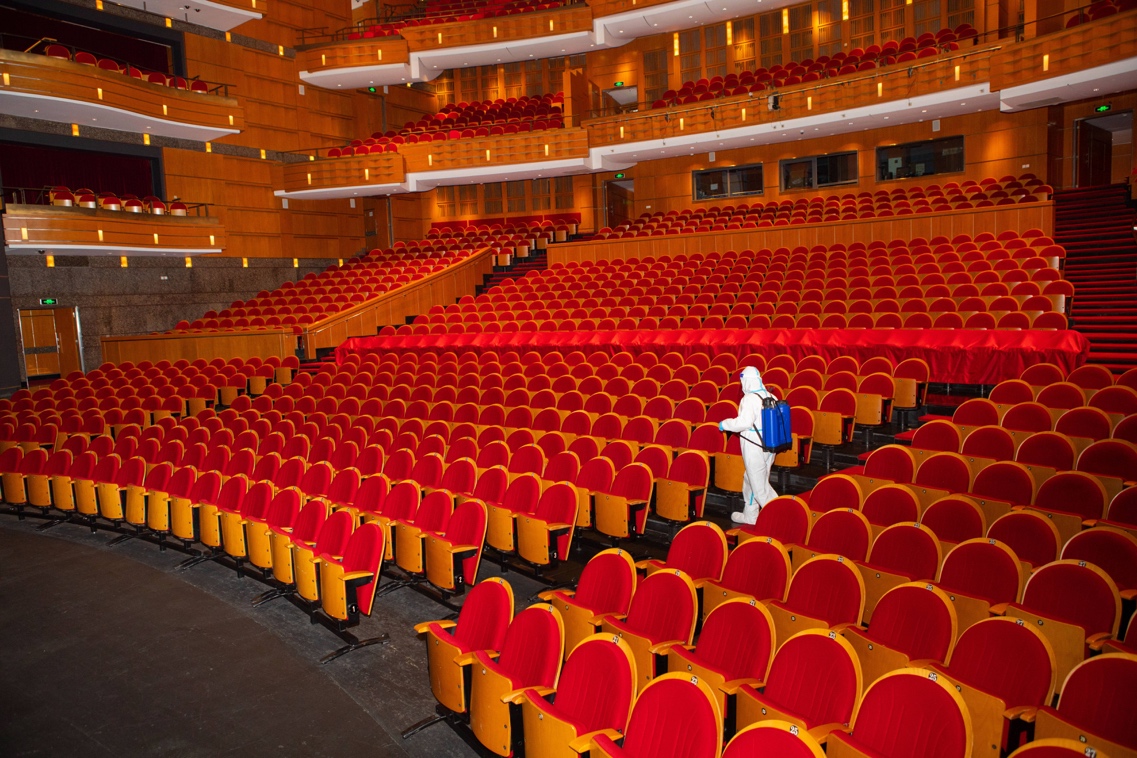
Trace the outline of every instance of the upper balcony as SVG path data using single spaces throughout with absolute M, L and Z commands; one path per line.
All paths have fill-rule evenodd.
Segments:
M 118 4 L 143 10 L 159 15 L 224 31 L 228 31 L 245 22 L 263 18 L 268 6 L 268 0 L 115 0 Z
M 229 93 L 227 86 L 174 77 L 155 72 L 146 74 L 125 62 L 95 56 L 60 45 L 43 47 L 44 53 L 28 53 L 0 49 L 0 111 L 10 115 L 72 124 L 79 128 L 86 126 L 200 141 L 208 141 L 240 132 L 244 125 L 243 109 Z
M 110 193 L 95 194 L 85 188 L 73 193 L 65 187 L 34 189 L 4 187 L 5 212 L 3 219 L 5 253 L 13 254 L 124 256 L 136 255 L 157 256 L 189 256 L 222 252 L 225 247 L 225 230 L 216 217 L 210 216 L 208 206 L 177 201 L 167 203 L 156 197 L 138 198 L 131 196 L 121 198 Z
M 317 34 L 310 44 L 301 44 L 298 56 L 301 79 L 310 84 L 330 88 L 352 88 L 429 81 L 447 69 L 548 57 L 553 54 L 568 55 L 585 52 L 595 47 L 592 12 L 585 4 L 525 2 L 523 11 L 495 13 L 486 12 L 416 17 L 404 21 L 381 23 L 376 19 L 329 34 Z

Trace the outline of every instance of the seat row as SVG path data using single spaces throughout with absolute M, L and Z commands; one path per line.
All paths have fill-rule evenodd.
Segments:
M 562 3 L 554 0 L 481 0 L 477 2 L 436 4 L 433 8 L 429 3 L 423 16 L 412 16 L 403 20 L 386 23 L 371 24 L 365 27 L 353 26 L 341 31 L 345 33 L 347 39 L 351 40 L 400 35 L 403 29 L 443 23 L 464 22 L 488 18 L 552 9 L 561 7 Z
M 834 57 L 820 56 L 817 60 L 807 59 L 798 64 L 792 60 L 785 65 L 778 64 L 768 69 L 764 67 L 728 77 L 715 76 L 712 80 L 701 79 L 695 82 L 685 82 L 679 90 L 667 90 L 660 99 L 653 102 L 650 108 L 655 109 L 759 92 L 771 87 L 775 88 L 811 82 L 934 57 L 942 52 L 953 52 L 961 48 L 959 41 L 977 37 L 977 31 L 968 25 L 962 25 L 957 29 L 945 28 L 936 33 L 926 32 L 917 38 L 907 37 L 899 41 L 891 40 L 882 46 L 876 45 L 837 53 Z
M 158 72 L 144 72 L 130 64 L 103 57 L 97 57 L 91 53 L 56 43 L 45 46 L 44 54 L 49 57 L 70 61 L 83 65 L 95 66 L 99 69 L 125 75 L 135 79 L 158 85 L 204 94 L 208 94 L 221 88 L 211 88 L 210 84 L 195 78 L 188 80 L 182 77 Z
M 1089 733 L 1093 745 L 1128 744 L 1134 739 L 1124 717 L 1124 696 L 1095 697 L 1101 708 L 1081 711 L 1081 703 L 1049 709 L 1057 679 L 1049 640 L 1031 625 L 1016 621 L 1020 607 L 960 629 L 948 593 L 922 583 L 902 583 L 883 595 L 874 627 L 814 617 L 798 625 L 808 611 L 840 609 L 856 591 L 856 571 L 831 554 L 810 559 L 791 575 L 787 550 L 774 540 L 744 542 L 726 558 L 726 540 L 711 524 L 687 526 L 676 539 L 666 560 L 636 564 L 618 548 L 600 553 L 586 565 L 575 590 L 542 592 L 543 603 L 509 619 L 511 594 L 501 580 L 480 583 L 471 592 L 456 622 L 426 622 L 415 629 L 426 636 L 431 685 L 440 704 L 467 723 L 484 747 L 504 757 L 523 744 L 527 754 L 557 754 L 558 745 L 591 743 L 592 749 L 608 755 L 647 755 L 657 739 L 672 747 L 670 755 L 717 756 L 724 737 L 738 733 L 727 755 L 795 755 L 794 744 L 810 746 L 802 755 L 822 755 L 820 743 L 846 755 L 971 755 L 973 747 L 1014 749 L 1024 733 L 1018 714 L 1038 715 L 1038 738 L 1067 733 L 1073 724 Z M 895 693 L 885 701 L 892 712 L 891 741 L 860 727 L 873 711 L 874 694 L 906 679 L 908 686 L 941 694 L 945 702 L 938 709 L 922 697 L 912 714 L 904 714 Z M 1070 704 L 1083 695 L 1086 676 L 1133 676 L 1133 659 L 1122 652 L 1082 663 L 1065 683 Z M 754 753 L 744 746 L 764 730 L 793 737 Z M 741 578 L 759 594 L 724 589 Z M 512 701 L 506 689 L 520 693 L 520 712 L 501 705 Z M 653 708 L 651 723 L 637 722 L 640 709 Z M 473 664 L 486 673 L 471 679 L 463 673 Z M 515 662 L 523 657 L 542 664 L 520 669 Z M 940 730 L 926 731 L 927 723 L 943 718 Z M 818 600 L 818 587 L 839 587 Z M 631 722 L 623 726 L 633 699 Z M 1003 734 L 1004 717 L 1013 727 Z
M 731 206 L 688 209 L 677 211 L 645 213 L 614 228 L 601 228 L 594 239 L 634 237 L 647 230 L 648 235 L 688 233 L 775 226 L 903 215 L 1047 200 L 1054 190 L 1030 173 L 1019 177 L 1005 176 L 1000 179 L 989 177 L 979 182 L 968 180 L 960 184 L 949 182 L 943 185 L 917 186 L 877 191 L 824 196 Z
M 506 135 L 563 128 L 564 121 L 562 113 L 563 93 L 479 102 L 451 104 L 436 113 L 406 123 L 402 129 L 373 133 L 369 138 L 352 140 L 347 146 L 330 148 L 327 157 L 349 157 L 353 155 L 384 152 L 397 152 L 399 145 Z
M 176 200 L 168 204 L 153 195 L 148 195 L 141 198 L 131 194 L 118 195 L 111 192 L 96 193 L 89 189 L 83 188 L 72 191 L 64 186 L 55 186 L 50 189 L 49 195 L 51 205 L 61 207 L 78 207 L 161 215 L 187 216 L 189 208 L 183 201 Z

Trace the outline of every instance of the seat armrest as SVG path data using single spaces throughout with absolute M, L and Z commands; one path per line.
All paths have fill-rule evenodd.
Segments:
M 847 733 L 851 733 L 851 729 L 843 724 L 835 722 L 822 724 L 809 729 L 808 733 L 816 739 L 822 745 L 826 744 L 828 734 L 834 731 L 841 731 Z
M 615 742 L 623 737 L 622 733 L 614 729 L 603 729 L 583 734 L 568 743 L 569 748 L 575 752 L 581 754 L 589 751 L 591 741 L 597 735 L 605 735 Z
M 603 623 L 606 619 L 613 618 L 619 620 L 623 620 L 626 616 L 613 612 L 605 613 L 599 614 L 590 618 L 588 622 L 596 626 L 598 626 Z
M 755 689 L 759 689 L 764 686 L 764 680 L 752 678 L 742 678 L 725 682 L 719 689 L 723 692 L 729 695 L 735 695 L 740 691 L 742 686 L 748 685 Z
M 426 633 L 431 625 L 437 625 L 441 628 L 446 629 L 452 628 L 457 625 L 457 621 L 451 620 L 440 620 L 436 621 L 428 621 L 417 624 L 413 627 L 416 634 Z
M 458 656 L 453 660 L 457 665 L 462 666 L 469 665 L 477 661 L 477 652 L 483 652 L 492 658 L 497 658 L 500 654 L 498 651 L 488 650 L 482 651 L 472 651 Z
M 571 589 L 552 589 L 543 591 L 538 593 L 537 596 L 539 599 L 551 602 L 554 600 L 557 593 L 561 593 L 566 597 L 571 597 L 575 595 L 575 591 Z
M 1100 651 L 1105 642 L 1113 638 L 1111 634 L 1102 632 L 1091 635 L 1087 639 L 1087 645 L 1093 650 Z
M 507 692 L 501 696 L 501 702 L 505 703 L 520 704 L 526 699 L 526 693 L 531 692 L 542 697 L 556 692 L 556 689 L 552 687 L 541 687 L 524 687 Z
M 1034 723 L 1039 708 L 1028 706 L 1017 706 L 1004 711 L 1004 717 L 1010 720 L 1018 719 L 1027 723 Z
M 680 640 L 670 640 L 653 645 L 649 649 L 650 652 L 657 655 L 666 655 L 669 650 L 674 646 L 679 645 L 681 646 L 685 644 Z
M 994 616 L 1000 616 L 1005 615 L 1010 603 L 998 603 L 989 607 L 990 614 Z

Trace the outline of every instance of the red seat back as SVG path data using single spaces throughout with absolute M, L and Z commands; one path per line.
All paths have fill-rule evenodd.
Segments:
M 869 687 L 858 710 L 851 741 L 868 748 L 871 754 L 890 756 L 921 756 L 925 758 L 960 758 L 969 754 L 971 737 L 961 702 L 945 684 L 929 677 L 930 671 L 910 670 L 884 676 Z
M 1054 660 L 1041 634 L 1032 627 L 1021 625 L 1012 617 L 997 617 L 977 622 L 962 633 L 953 651 L 951 663 L 946 669 L 949 676 L 1002 700 L 1007 708 L 1027 706 L 1038 707 L 1049 702 L 1055 687 Z
M 693 632 L 696 609 L 689 579 L 679 571 L 666 570 L 655 573 L 640 581 L 631 601 L 625 623 L 628 628 L 656 643 L 671 640 L 690 640 Z
M 1021 571 L 1017 557 L 1011 549 L 990 539 L 973 539 L 958 545 L 949 552 L 943 563 L 938 583 L 945 591 L 959 593 L 984 599 L 993 604 L 1017 602 L 1021 591 Z
M 453 636 L 457 645 L 465 651 L 484 650 L 501 650 L 505 639 L 505 634 L 513 618 L 514 602 L 512 590 L 509 584 L 500 578 L 494 578 L 477 583 L 470 589 L 459 613 L 457 625 L 454 629 Z
M 808 724 L 849 723 L 861 689 L 861 674 L 855 655 L 843 641 L 830 637 L 828 632 L 823 630 L 810 630 L 798 634 L 783 643 L 774 656 L 763 694 L 763 698 L 805 718 Z
M 1064 719 L 1077 726 L 1079 730 L 1095 735 L 1130 749 L 1137 749 L 1137 719 L 1133 718 L 1133 703 L 1137 701 L 1137 659 L 1120 654 L 1105 654 L 1088 660 L 1080 664 L 1071 672 L 1064 686 L 1057 710 Z
M 718 753 L 721 735 L 717 734 L 720 727 L 713 704 L 699 687 L 683 677 L 666 677 L 657 680 L 647 686 L 637 700 L 631 716 L 623 743 L 623 753 L 632 758 L 647 758 L 665 755 L 675 758 L 714 758 Z
M 839 561 L 833 556 L 819 556 L 804 563 L 792 577 L 785 606 L 795 612 L 823 620 L 830 626 L 842 623 L 858 624 L 864 607 L 863 587 L 858 572 L 851 561 Z
M 904 652 L 910 660 L 925 659 L 945 661 L 951 649 L 956 633 L 956 620 L 949 601 L 943 594 L 933 591 L 931 586 L 923 583 L 913 583 L 895 587 L 883 596 L 873 611 L 871 628 L 869 632 L 872 639 L 890 648 Z
M 613 642 L 613 638 L 600 639 L 592 638 L 581 643 L 572 651 L 563 667 L 558 684 L 554 710 L 573 724 L 580 734 L 605 729 L 623 730 L 626 726 L 635 691 L 632 668 L 628 654 Z
M 1120 597 L 1114 582 L 1101 570 L 1076 560 L 1061 560 L 1049 564 L 1037 570 L 1027 581 L 1024 591 L 1022 605 L 1036 613 L 1083 627 L 1087 636 L 1099 633 L 1116 634 L 1120 612 Z
M 527 608 L 515 617 L 506 632 L 497 665 L 502 672 L 511 679 L 515 688 L 526 687 L 554 687 L 556 683 L 563 655 L 563 633 L 558 616 L 551 606 L 539 605 Z
M 596 614 L 611 613 L 623 614 L 627 612 L 633 593 L 636 588 L 636 573 L 625 553 L 618 549 L 610 549 L 597 554 L 587 563 L 582 571 L 574 597 L 576 603 L 592 611 Z
M 727 545 L 725 535 L 718 527 L 710 522 L 703 521 L 690 524 L 681 529 L 672 541 L 668 551 L 666 562 L 667 568 L 683 570 L 693 581 L 708 579 L 718 580 L 721 576 L 727 559 Z

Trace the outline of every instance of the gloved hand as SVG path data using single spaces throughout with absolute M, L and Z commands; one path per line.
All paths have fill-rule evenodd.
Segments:
M 720 432 L 724 431 L 723 426 L 723 424 L 720 420 L 720 422 L 718 425 L 718 429 Z

